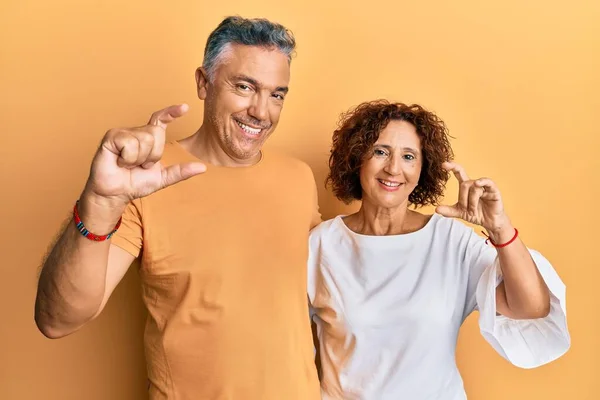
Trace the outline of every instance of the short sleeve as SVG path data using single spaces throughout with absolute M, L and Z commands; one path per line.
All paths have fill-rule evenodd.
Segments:
M 111 238 L 111 243 L 121 248 L 137 258 L 139 255 L 142 247 L 143 237 L 143 230 L 141 208 L 141 201 L 138 199 L 129 203 L 122 216 L 122 220 L 121 225 L 115 234 Z
M 321 253 L 321 238 L 322 226 L 319 225 L 311 230 L 308 241 L 309 253 L 307 263 L 307 296 L 309 312 L 309 316 L 311 325 L 316 324 L 318 330 L 318 324 L 317 320 L 318 316 L 317 311 L 313 305 L 316 298 L 317 288 L 320 282 L 321 277 L 319 273 L 319 268 Z M 313 348 L 315 356 L 319 359 L 317 345 L 318 347 L 318 333 L 316 337 L 313 330 Z M 320 363 L 317 361 L 317 368 L 320 368 Z
M 314 227 L 309 235 L 308 246 L 307 275 L 307 290 L 309 305 L 310 306 L 309 310 L 311 314 L 311 320 L 316 311 L 311 307 L 315 299 L 318 275 L 319 263 L 319 256 L 321 248 L 321 242 L 318 227 Z
M 322 214 L 321 216 L 318 200 L 318 192 L 315 180 L 314 181 L 314 177 L 311 173 L 312 178 L 313 188 L 313 203 L 312 201 L 313 210 L 310 228 L 312 229 L 322 222 Z
M 482 336 L 500 355 L 515 366 L 523 368 L 534 368 L 550 362 L 562 356 L 570 346 L 570 338 L 566 321 L 565 286 L 548 260 L 535 250 L 528 249 L 551 294 L 551 312 L 544 318 L 528 320 L 515 320 L 498 314 L 496 307 L 496 288 L 502 281 L 502 274 L 495 249 L 485 243 L 484 239 L 470 229 L 467 235 L 464 261 L 468 270 L 467 301 L 464 314 L 464 319 L 476 308 L 479 312 L 479 325 Z

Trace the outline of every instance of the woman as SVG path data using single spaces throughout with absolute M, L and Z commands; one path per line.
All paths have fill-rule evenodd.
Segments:
M 416 105 L 377 101 L 363 104 L 343 116 L 333 136 L 328 183 L 337 197 L 346 203 L 363 200 L 358 212 L 323 222 L 310 233 L 309 298 L 318 336 L 323 399 L 409 400 L 432 399 L 455 400 L 467 398 L 455 361 L 455 348 L 460 326 L 473 310 L 479 309 L 479 323 L 482 334 L 498 353 L 516 366 L 529 369 L 550 362 L 565 353 L 571 344 L 566 324 L 565 286 L 547 260 L 537 252 L 527 249 L 504 210 L 500 191 L 493 181 L 486 178 L 470 179 L 463 168 L 454 162 L 446 127 L 436 115 Z M 435 215 L 425 215 L 410 208 L 438 204 L 451 171 L 460 183 L 458 202 L 452 206 L 438 205 Z M 481 226 L 490 237 L 486 240 L 457 219 Z

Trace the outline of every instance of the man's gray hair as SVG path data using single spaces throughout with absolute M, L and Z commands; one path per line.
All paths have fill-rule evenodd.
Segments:
M 223 56 L 230 47 L 231 44 L 237 44 L 262 47 L 270 49 L 273 48 L 278 50 L 287 55 L 290 63 L 294 54 L 296 43 L 292 32 L 280 24 L 272 22 L 266 19 L 248 19 L 236 16 L 231 16 L 224 19 L 214 31 L 209 36 L 205 48 L 203 66 L 208 75 L 209 79 L 213 79 L 217 67 Z

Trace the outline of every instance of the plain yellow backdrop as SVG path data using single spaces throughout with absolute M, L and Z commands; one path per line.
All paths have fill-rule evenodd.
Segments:
M 331 135 L 339 113 L 360 102 L 377 98 L 419 103 L 439 114 L 449 125 L 457 158 L 473 177 L 490 176 L 500 185 L 509 214 L 527 244 L 548 256 L 567 285 L 568 319 L 573 342 L 570 352 L 555 362 L 535 370 L 518 370 L 495 353 L 480 336 L 475 313 L 461 330 L 457 357 L 470 400 L 600 399 L 600 317 L 598 243 L 598 119 L 600 107 L 600 1 L 585 1 L 359 1 L 163 1 L 56 1 L 3 0 L 0 6 L 0 186 L 1 190 L 0 367 L 0 399 L 113 400 L 146 398 L 142 337 L 144 319 L 135 268 L 126 276 L 100 318 L 76 334 L 58 341 L 47 340 L 34 328 L 33 307 L 38 267 L 46 248 L 69 213 L 85 181 L 93 152 L 107 128 L 143 124 L 153 111 L 175 103 L 189 102 L 191 113 L 168 128 L 169 138 L 180 138 L 193 132 L 201 123 L 202 105 L 195 95 L 194 70 L 201 62 L 206 37 L 227 14 L 274 19 L 294 30 L 298 43 L 297 56 L 293 62 L 291 89 L 279 127 L 269 144 L 303 159 L 313 167 L 318 183 L 323 217 L 354 211 L 358 205 L 341 206 L 323 186 Z M 456 182 L 450 182 L 445 202 L 452 203 L 457 193 Z

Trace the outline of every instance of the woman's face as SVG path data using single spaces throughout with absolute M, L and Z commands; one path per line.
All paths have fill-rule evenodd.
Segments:
M 386 208 L 394 208 L 400 206 L 408 206 L 408 196 L 414 190 L 418 183 L 421 171 L 423 157 L 421 149 L 421 142 L 414 126 L 407 121 L 392 120 L 380 134 L 370 153 L 366 157 L 360 169 L 360 179 L 363 195 L 363 203 L 367 202 L 375 206 Z

